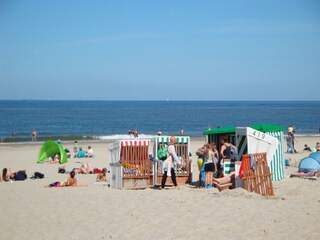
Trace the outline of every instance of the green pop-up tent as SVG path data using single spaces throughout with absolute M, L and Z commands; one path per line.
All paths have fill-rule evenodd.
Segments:
M 67 162 L 67 155 L 61 144 L 56 143 L 55 141 L 49 140 L 42 145 L 42 146 L 39 152 L 38 157 L 37 163 L 41 163 L 42 162 L 50 157 L 54 158 L 53 157 L 57 154 L 60 154 L 60 164 L 63 164 Z

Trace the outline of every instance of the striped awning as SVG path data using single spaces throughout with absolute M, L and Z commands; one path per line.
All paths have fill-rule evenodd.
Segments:
M 270 169 L 272 173 L 272 179 L 273 181 L 277 181 L 281 180 L 285 178 L 285 168 L 284 159 L 283 140 L 283 132 L 281 131 L 275 131 L 271 132 L 265 132 L 268 134 L 278 139 L 279 141 L 279 143 L 275 154 L 273 160 L 272 160 L 270 165 Z
M 184 144 L 190 143 L 189 142 L 190 137 L 189 136 L 185 137 L 179 136 L 175 136 L 176 138 L 176 142 L 181 144 L 185 143 Z M 170 136 L 158 136 L 157 138 L 157 142 L 160 143 L 169 143 L 170 141 Z
M 150 144 L 150 140 L 125 140 L 121 141 L 121 146 L 149 146 Z

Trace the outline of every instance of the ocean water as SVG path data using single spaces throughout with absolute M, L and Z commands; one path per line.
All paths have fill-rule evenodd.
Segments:
M 249 126 L 254 124 L 265 123 L 281 125 L 287 127 L 291 125 L 296 127 L 296 134 L 307 135 L 314 135 L 319 134 L 320 122 L 320 101 L 37 101 L 33 100 L 19 101 L 11 101 L 1 100 L 0 105 L 0 138 L 5 139 L 16 138 L 29 140 L 32 129 L 36 129 L 39 133 L 39 137 L 96 136 L 100 138 L 118 134 L 127 134 L 130 129 L 137 129 L 140 134 L 154 135 L 160 130 L 165 134 L 179 134 L 181 127 L 186 135 L 197 136 L 202 136 L 202 132 L 210 127 L 236 126 Z

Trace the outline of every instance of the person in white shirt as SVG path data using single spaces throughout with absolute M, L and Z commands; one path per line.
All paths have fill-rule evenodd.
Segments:
M 167 176 L 170 176 L 175 187 L 176 188 L 178 189 L 178 185 L 177 185 L 174 167 L 174 162 L 175 162 L 179 165 L 181 165 L 181 162 L 176 153 L 175 150 L 174 144 L 176 143 L 176 139 L 174 136 L 170 136 L 170 141 L 167 152 L 167 158 L 163 163 L 163 174 L 161 186 L 162 190 L 165 186 Z
M 91 146 L 88 146 L 88 150 L 86 154 L 86 157 L 93 157 L 93 150 Z

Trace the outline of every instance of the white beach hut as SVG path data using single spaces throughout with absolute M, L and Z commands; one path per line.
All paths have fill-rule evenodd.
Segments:
M 241 156 L 244 154 L 250 153 L 267 152 L 267 159 L 270 170 L 272 174 L 272 180 L 277 181 L 281 180 L 285 177 L 285 173 L 283 143 L 283 133 L 284 127 L 276 125 L 264 124 L 259 124 L 255 125 L 250 127 L 252 128 L 240 127 L 236 128 L 236 143 L 238 150 L 238 155 Z
M 152 181 L 152 175 L 153 169 L 152 163 L 149 158 L 149 154 L 150 140 L 120 140 L 114 143 L 109 145 L 110 161 L 110 187 L 120 189 L 124 188 L 131 189 L 146 188 Z

